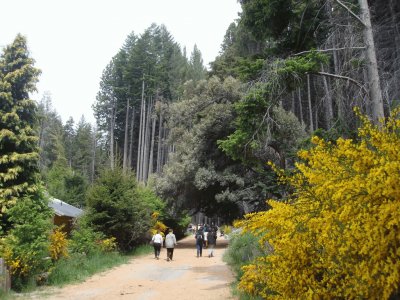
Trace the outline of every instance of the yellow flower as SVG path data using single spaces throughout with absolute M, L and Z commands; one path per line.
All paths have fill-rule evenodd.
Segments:
M 296 173 L 286 178 L 283 171 L 279 172 L 281 178 L 295 189 L 288 202 L 278 202 L 271 199 L 268 203 L 272 208 L 268 211 L 250 214 L 234 224 L 259 237 L 260 244 L 265 250 L 266 255 L 258 258 L 251 264 L 244 267 L 239 288 L 249 293 L 263 298 L 286 299 L 304 299 L 357 298 L 388 299 L 400 286 L 400 135 L 400 108 L 393 111 L 392 115 L 379 126 L 374 125 L 356 110 L 363 124 L 359 131 L 360 142 L 341 138 L 331 144 L 313 136 L 314 149 L 299 151 L 299 157 L 303 160 L 296 164 Z

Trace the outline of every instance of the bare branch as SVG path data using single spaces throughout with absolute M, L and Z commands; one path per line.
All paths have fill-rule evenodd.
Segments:
M 344 8 L 356 19 L 365 27 L 366 26 L 363 20 L 352 11 L 352 10 L 339 0 L 335 0 L 338 4 Z
M 366 48 L 364 47 L 340 47 L 342 48 L 338 48 L 322 49 L 312 50 L 304 51 L 291 55 L 293 56 L 297 56 L 308 53 L 315 52 L 319 52 L 321 53 L 334 51 L 347 50 L 362 50 Z
M 334 78 L 339 79 L 346 80 L 356 85 L 361 89 L 368 95 L 369 94 L 365 87 L 359 82 L 356 80 L 350 77 L 335 74 L 323 72 L 314 72 L 310 74 L 313 74 L 323 76 L 325 76 Z

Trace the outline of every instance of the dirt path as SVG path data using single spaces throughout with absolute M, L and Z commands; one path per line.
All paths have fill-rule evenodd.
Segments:
M 235 299 L 230 293 L 230 283 L 235 280 L 229 268 L 222 260 L 222 255 L 227 245 L 227 241 L 222 238 L 218 239 L 214 257 L 209 258 L 207 249 L 203 249 L 203 257 L 197 258 L 193 235 L 178 242 L 178 245 L 174 252 L 174 260 L 170 262 L 166 261 L 166 248 L 161 250 L 160 260 L 155 260 L 153 254 L 141 256 L 133 259 L 128 263 L 94 276 L 81 283 L 58 288 L 47 289 L 27 299 L 67 299 L 71 300 L 90 299 L 96 300 L 131 299 L 149 300 L 154 299 L 161 300 L 180 300 Z

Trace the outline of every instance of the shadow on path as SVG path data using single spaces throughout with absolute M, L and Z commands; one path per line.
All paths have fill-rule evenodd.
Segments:
M 176 249 L 191 249 L 196 250 L 196 243 L 194 235 L 190 235 L 190 236 L 184 238 L 178 241 L 178 246 L 177 244 Z M 216 243 L 215 249 L 223 249 L 227 248 L 228 245 L 230 241 L 223 236 L 218 236 Z M 208 249 L 204 247 L 203 246 L 203 251 Z

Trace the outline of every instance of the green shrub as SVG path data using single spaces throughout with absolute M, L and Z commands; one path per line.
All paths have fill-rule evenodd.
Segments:
M 259 245 L 258 240 L 254 235 L 247 233 L 243 234 L 237 233 L 232 233 L 230 236 L 230 241 L 229 246 L 225 253 L 224 252 L 223 260 L 229 264 L 237 277 L 237 282 L 233 284 L 232 289 L 234 295 L 238 296 L 240 300 L 258 300 L 263 298 L 256 297 L 242 292 L 238 290 L 237 285 L 243 273 L 241 267 L 245 265 L 252 261 L 263 253 Z M 231 233 L 231 227 L 227 226 L 223 228 L 227 228 L 229 233 Z
M 70 252 L 75 253 L 84 254 L 90 256 L 96 253 L 101 252 L 101 248 L 100 241 L 105 238 L 104 234 L 96 231 L 88 224 L 87 220 L 84 215 L 82 218 L 80 218 L 76 227 L 71 234 L 71 239 L 69 244 L 69 248 Z
M 88 221 L 93 227 L 95 231 L 101 232 L 108 237 L 115 237 L 120 250 L 127 251 L 144 242 L 147 233 L 151 226 L 151 210 L 143 200 L 137 190 L 136 180 L 133 173 L 124 174 L 121 168 L 116 168 L 113 170 L 105 170 L 100 176 L 93 186 L 89 189 L 87 197 L 87 204 L 88 208 L 87 217 Z
M 6 237 L 1 240 L 1 253 L 10 269 L 12 280 L 13 289 L 20 290 L 27 284 L 29 280 L 40 274 L 48 271 L 51 263 L 49 256 L 49 247 L 50 245 L 49 236 L 51 232 L 51 214 L 45 199 L 33 199 L 26 197 L 18 200 L 14 207 L 8 211 L 9 219 L 14 225 Z
M 233 270 L 237 275 L 239 279 L 243 273 L 241 269 L 242 266 L 246 265 L 257 257 L 263 254 L 258 242 L 258 238 L 251 234 L 247 233 L 243 234 L 235 233 L 230 235 L 230 241 L 229 246 L 224 255 L 223 259 L 232 267 Z

